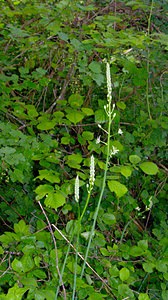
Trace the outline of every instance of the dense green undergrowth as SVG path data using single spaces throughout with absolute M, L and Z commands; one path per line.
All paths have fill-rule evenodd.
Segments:
M 167 157 L 167 140 L 168 118 L 167 114 L 168 68 L 167 64 L 168 38 L 167 34 L 168 4 L 163 1 L 93 1 L 66 1 L 6 1 L 0 0 L 1 17 L 0 48 L 0 112 L 1 116 L 0 129 L 1 133 L 0 142 L 1 175 L 0 180 L 1 195 L 0 210 L 1 228 L 0 245 L 0 299 L 14 300 L 95 299 L 134 299 L 143 300 L 168 298 L 168 271 L 167 176 L 168 172 Z M 112 123 L 109 122 L 109 96 L 106 81 L 106 62 L 110 64 L 112 96 Z M 94 156 L 94 178 L 93 187 L 91 181 L 91 160 Z M 75 189 L 76 178 L 79 178 L 79 191 Z M 102 178 L 108 166 L 104 184 Z M 104 187 L 99 208 L 98 205 L 103 186 Z M 87 260 L 85 254 L 90 239 Z M 82 272 L 83 259 L 86 265 Z M 91 227 L 95 221 L 95 228 Z M 110 129 L 109 141 L 107 138 Z

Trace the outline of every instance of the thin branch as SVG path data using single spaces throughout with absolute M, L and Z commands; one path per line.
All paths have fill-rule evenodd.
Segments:
M 84 257 L 79 253 L 73 245 L 65 236 L 58 228 L 58 227 L 53 224 L 51 224 L 56 230 L 64 239 L 73 249 L 78 256 L 84 261 Z M 89 268 L 99 279 L 110 292 L 112 292 L 112 290 L 103 278 L 92 268 L 90 264 L 86 261 L 86 264 Z
M 52 229 L 51 223 L 50 222 L 43 207 L 40 202 L 39 200 L 38 203 L 47 221 L 49 230 L 51 234 L 54 245 L 56 257 L 56 268 L 60 279 L 61 285 L 63 289 L 64 296 L 64 300 L 66 300 L 67 299 L 66 294 L 65 286 L 64 286 L 60 270 L 59 271 L 58 260 L 58 255 L 56 241 L 53 230 Z
M 64 81 L 64 83 L 60 94 L 57 100 L 53 102 L 53 103 L 46 112 L 47 113 L 51 113 L 56 105 L 56 103 L 59 99 L 60 100 L 64 99 L 66 91 L 67 88 L 72 76 L 73 76 L 75 69 L 76 63 L 72 63 L 72 64 L 70 68 Z

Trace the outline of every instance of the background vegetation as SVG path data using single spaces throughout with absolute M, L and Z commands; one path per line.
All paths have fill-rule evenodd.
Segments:
M 0 250 L 1 259 L 0 270 L 0 299 L 14 300 L 95 299 L 137 299 L 141 300 L 156 299 L 168 300 L 168 271 L 167 176 L 168 172 L 166 146 L 168 123 L 167 109 L 168 81 L 168 67 L 167 63 L 168 47 L 168 1 L 139 0 L 105 1 L 92 0 L 82 1 L 75 0 L 47 1 L 24 0 L 20 1 L 0 0 L 0 61 L 0 94 L 1 134 L 0 143 L 1 175 L 0 179 L 1 191 L 0 214 L 1 223 Z M 81 276 L 82 258 L 85 254 L 89 236 L 102 185 L 106 153 L 106 132 L 108 124 L 108 118 L 104 108 L 107 102 L 106 69 L 106 61 L 110 62 L 112 82 L 112 100 L 115 105 L 110 146 L 120 151 L 110 158 L 105 189 L 99 212 L 83 279 Z M 76 222 L 85 205 L 88 193 L 87 184 L 89 183 L 91 154 L 95 159 L 95 184 L 91 192 L 89 204 L 83 217 L 81 228 L 75 231 Z M 78 174 L 80 182 L 79 207 L 74 197 L 75 178 Z M 61 282 L 59 273 L 63 266 L 66 253 L 68 254 Z M 80 255 L 76 264 L 75 256 L 76 248 Z M 69 249 L 69 242 L 75 247 Z M 97 144 L 97 138 L 102 140 Z

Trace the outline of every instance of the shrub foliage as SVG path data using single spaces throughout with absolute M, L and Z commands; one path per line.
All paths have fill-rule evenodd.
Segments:
M 143 0 L 127 1 L 70 0 L 26 1 L 0 0 L 1 19 L 0 48 L 1 65 L 0 70 L 0 112 L 1 116 L 0 127 L 1 134 L 0 165 L 1 172 L 0 183 L 1 192 L 0 213 L 1 222 L 0 249 L 1 260 L 0 269 L 0 300 L 9 300 L 100 299 L 136 299 L 140 300 L 157 299 L 168 299 L 168 251 L 167 196 L 168 186 L 166 182 L 168 172 L 166 146 L 168 123 L 167 109 L 168 79 L 167 57 L 168 45 L 167 25 L 168 17 L 168 4 L 164 1 Z M 106 76 L 106 62 L 110 63 L 113 119 L 109 129 L 109 118 Z M 110 158 L 106 171 L 106 159 L 108 146 L 110 150 Z M 97 207 L 103 184 L 104 188 L 100 206 L 97 211 Z M 90 175 L 93 156 L 94 160 L 94 178 Z M 94 229 L 92 226 L 96 210 L 98 214 Z M 87 260 L 85 253 L 92 233 Z M 111 134 L 107 142 L 107 135 L 110 128 Z M 83 259 L 86 265 L 82 272 Z M 103 177 L 107 170 L 105 183 Z

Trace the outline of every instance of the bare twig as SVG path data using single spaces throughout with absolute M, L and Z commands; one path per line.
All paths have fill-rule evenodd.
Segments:
M 56 241 L 53 230 L 52 229 L 51 223 L 50 222 L 43 207 L 40 202 L 39 200 L 38 203 L 47 221 L 49 230 L 51 234 L 54 245 L 55 250 L 56 262 L 56 267 L 59 277 L 61 285 L 63 289 L 64 296 L 64 300 L 66 300 L 67 299 L 66 294 L 65 286 L 64 286 L 60 270 L 59 271 L 58 260 L 58 255 Z
M 22 26 L 21 28 L 23 29 L 27 26 L 28 26 L 37 21 L 40 20 L 40 17 L 36 17 L 38 18 L 33 18 L 27 21 L 27 19 L 25 22 Z
M 73 249 L 78 256 L 84 261 L 84 257 L 79 253 L 73 245 L 65 236 L 58 228 L 58 227 L 53 224 L 52 225 L 56 230 L 64 239 Z M 98 280 L 102 280 L 101 281 L 107 289 L 108 290 L 111 292 L 112 292 L 112 289 L 111 288 L 101 276 L 92 268 L 90 264 L 86 261 L 86 264 L 89 268 L 96 276 L 98 278 L 100 279 Z
M 75 69 L 76 64 L 74 61 L 71 66 L 64 81 L 64 83 L 60 94 L 57 100 L 53 102 L 53 103 L 46 112 L 47 113 L 51 113 L 55 106 L 56 106 L 56 102 L 59 100 L 65 99 L 64 98 L 66 91 L 68 85 L 70 81 L 72 76 L 73 76 Z

